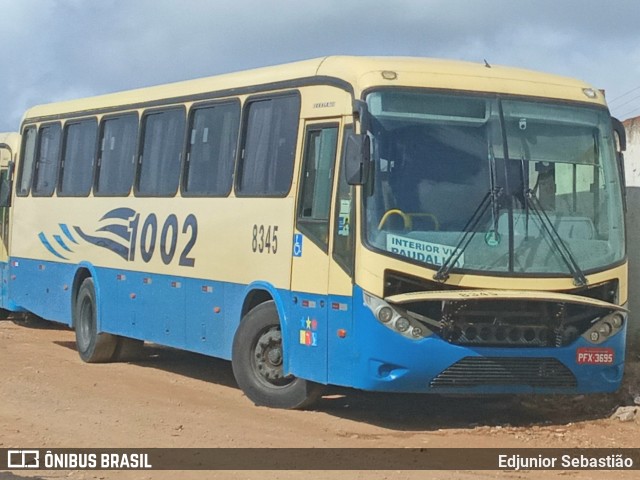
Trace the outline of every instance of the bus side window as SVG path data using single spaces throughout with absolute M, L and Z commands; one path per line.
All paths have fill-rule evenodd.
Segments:
M 333 256 L 336 261 L 349 275 L 353 275 L 354 254 L 355 222 L 354 187 L 347 183 L 346 175 L 344 170 L 345 166 L 345 152 L 346 142 L 343 142 L 343 148 L 337 185 L 336 197 Z M 351 127 L 346 127 L 343 138 L 347 138 L 347 134 L 354 129 Z
M 60 181 L 58 192 L 60 196 L 88 196 L 92 186 L 96 151 L 97 129 L 97 121 L 92 119 L 65 125 Z
M 143 134 L 141 158 L 137 192 L 142 195 L 163 196 L 174 196 L 179 186 L 179 182 L 185 127 L 185 114 L 182 108 L 144 114 L 143 120 Z
M 225 196 L 230 192 L 232 185 L 233 171 L 239 131 L 240 111 L 239 102 L 233 102 L 199 108 L 195 109 L 191 115 L 187 160 L 185 168 L 183 191 L 186 195 L 201 196 Z
M 95 189 L 96 195 L 109 196 L 119 195 L 124 196 L 128 195 L 132 187 L 135 168 L 135 160 L 138 125 L 138 118 L 136 114 L 130 114 L 103 120 L 101 128 L 98 168 Z
M 326 252 L 328 248 L 328 226 L 335 159 L 336 153 L 338 127 L 333 125 L 321 128 L 313 127 L 307 130 L 304 162 L 301 181 L 302 185 L 298 205 L 297 222 L 299 230 L 304 233 L 321 248 Z
M 0 168 L 0 208 L 10 206 L 11 196 L 11 186 L 9 169 L 5 168 Z M 0 214 L 0 218 L 4 216 L 4 214 Z M 1 148 L 0 152 L 2 152 Z
M 41 127 L 38 138 L 38 147 L 36 157 L 33 187 L 33 196 L 51 196 L 55 189 L 57 182 L 57 178 L 61 140 L 61 127 L 58 123 Z
M 37 132 L 36 126 L 26 127 L 23 134 L 22 153 L 20 167 L 17 195 L 20 196 L 27 196 L 30 190 L 33 173 Z
M 300 109 L 300 97 L 296 94 L 252 101 L 248 103 L 245 114 L 247 118 L 246 129 L 243 145 L 243 153 L 238 173 L 237 194 L 244 196 L 258 196 L 281 197 L 286 196 L 291 187 Z

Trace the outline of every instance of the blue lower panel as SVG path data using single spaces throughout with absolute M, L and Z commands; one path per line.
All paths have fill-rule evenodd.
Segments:
M 24 309 L 49 320 L 65 323 L 71 325 L 71 300 L 73 280 L 77 267 L 73 265 L 51 262 L 47 262 L 23 259 L 11 259 L 9 271 L 10 278 L 8 288 L 8 303 L 13 306 L 12 310 L 19 309 Z
M 328 339 L 328 308 L 326 295 L 307 294 L 298 292 L 294 292 L 292 297 L 287 324 L 288 340 L 286 344 L 288 354 L 287 371 L 295 376 L 326 384 L 328 382 L 327 375 Z
M 101 268 L 90 267 L 96 289 L 99 309 L 98 316 L 99 330 L 228 359 L 231 355 L 231 344 L 237 325 L 246 286 L 228 284 L 220 282 Z M 42 262 L 25 259 L 12 259 L 10 270 L 9 295 L 3 301 L 15 302 L 16 308 L 24 309 L 49 320 L 72 325 L 72 299 L 73 281 L 79 266 L 52 262 Z M 225 296 L 230 296 L 233 302 L 240 301 L 236 308 L 225 309 Z
M 224 306 L 225 291 L 230 289 L 228 284 L 198 279 L 188 279 L 163 275 L 152 275 L 147 273 L 131 272 L 120 273 L 106 269 L 98 272 L 98 281 L 100 285 L 101 329 L 116 334 L 224 358 L 230 358 L 229 337 L 226 322 L 230 317 Z
M 608 366 L 576 364 L 576 348 L 593 346 L 581 338 L 568 347 L 559 348 L 473 348 L 449 344 L 435 335 L 419 340 L 405 338 L 378 322 L 364 303 L 361 289 L 354 287 L 354 297 L 321 296 L 275 289 L 266 284 L 244 285 L 106 269 L 92 269 L 99 305 L 99 328 L 103 331 L 223 358 L 230 359 L 234 335 L 240 321 L 242 306 L 250 289 L 259 288 L 270 292 L 280 313 L 284 331 L 285 371 L 313 381 L 380 391 L 436 393 L 581 393 L 614 391 L 619 388 L 622 376 L 626 329 L 597 347 L 612 349 L 615 353 L 615 362 Z M 50 320 L 71 324 L 72 289 L 77 266 L 13 258 L 2 276 L 10 275 L 8 294 L 3 293 L 3 300 L 14 309 L 22 308 Z M 457 386 L 447 383 L 435 385 L 434 380 L 454 364 L 482 364 L 485 358 L 507 363 L 530 359 L 532 364 L 554 371 L 558 365 L 569 374 L 575 385 L 532 386 L 525 383 L 489 386 L 485 384 Z
M 10 307 L 9 288 L 9 278 L 10 280 L 9 264 L 6 262 L 0 262 L 0 308 L 7 310 L 15 310 Z
M 226 358 L 231 358 L 225 347 L 229 341 L 225 326 L 225 318 L 226 312 L 224 300 L 224 288 L 219 282 L 185 279 L 184 348 L 193 351 L 206 352 L 211 354 L 215 353 Z
M 134 338 L 138 338 L 185 349 L 185 303 L 188 288 L 180 278 L 135 272 L 118 272 L 108 269 L 99 269 L 96 275 L 96 283 L 99 287 L 98 298 L 100 309 L 100 328 L 105 331 Z
M 339 385 L 350 385 L 353 378 L 352 367 L 360 361 L 359 343 L 357 332 L 354 326 L 353 302 L 351 297 L 335 296 L 330 296 L 328 304 L 329 311 L 328 328 L 328 346 L 329 350 L 328 363 L 328 383 Z

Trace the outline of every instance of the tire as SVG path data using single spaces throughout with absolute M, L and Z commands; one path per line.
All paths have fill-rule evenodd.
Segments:
M 288 409 L 303 409 L 313 404 L 322 394 L 323 386 L 291 375 L 283 376 L 283 364 L 281 332 L 279 318 L 274 302 L 269 301 L 254 308 L 243 318 L 235 335 L 232 350 L 232 366 L 234 375 L 238 384 L 247 397 L 259 406 Z
M 81 359 L 88 363 L 99 363 L 111 361 L 113 357 L 118 343 L 117 338 L 113 335 L 105 333 L 98 333 L 97 328 L 97 309 L 94 284 L 92 278 L 88 278 L 83 281 L 77 293 L 74 311 L 74 323 L 77 349 Z

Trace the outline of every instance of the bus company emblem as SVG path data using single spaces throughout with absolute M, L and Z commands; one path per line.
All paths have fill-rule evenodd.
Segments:
M 74 237 L 66 224 L 59 224 L 61 234 L 56 234 L 52 235 L 53 242 L 51 242 L 43 232 L 38 233 L 38 237 L 40 241 L 47 250 L 56 257 L 62 259 L 67 260 L 66 254 L 60 253 L 60 249 L 64 252 L 74 253 L 69 244 L 78 244 L 78 241 Z
M 55 234 L 47 236 L 44 232 L 39 232 L 38 237 L 44 247 L 55 257 L 65 260 L 74 252 L 74 245 L 79 245 L 79 239 L 89 244 L 111 251 L 126 261 L 135 261 L 137 252 L 146 264 L 159 254 L 164 265 L 170 264 L 176 257 L 180 266 L 193 267 L 196 259 L 189 255 L 197 240 L 198 227 L 195 215 L 189 213 L 180 228 L 177 216 L 171 213 L 159 227 L 157 215 L 150 212 L 142 222 L 140 213 L 130 208 L 117 208 L 107 212 L 98 221 L 99 225 L 92 234 L 77 226 L 70 227 L 66 224 L 59 224 L 60 231 Z M 185 245 L 179 252 L 177 248 L 179 236 Z
M 78 237 L 88 243 L 110 250 L 128 261 L 131 242 L 131 231 L 129 227 L 129 221 L 137 214 L 134 210 L 127 208 L 117 208 L 106 213 L 98 222 L 110 222 L 100 227 L 96 231 L 97 235 L 90 235 L 84 232 L 81 227 L 75 226 L 71 228 L 65 224 L 59 224 L 61 234 L 52 234 L 49 238 L 41 231 L 38 236 L 41 242 L 47 250 L 57 258 L 67 260 L 68 254 L 73 252 L 73 245 L 79 245 Z M 110 238 L 100 233 L 107 232 L 112 234 Z
M 88 235 L 78 226 L 74 227 L 75 230 L 82 239 L 91 244 L 110 250 L 126 260 L 130 258 L 130 248 L 132 236 L 131 221 L 136 217 L 136 213 L 133 209 L 127 208 L 117 208 L 106 213 L 98 222 L 108 221 L 111 222 L 99 228 L 95 232 L 107 232 L 112 234 L 122 240 L 122 242 L 104 236 Z

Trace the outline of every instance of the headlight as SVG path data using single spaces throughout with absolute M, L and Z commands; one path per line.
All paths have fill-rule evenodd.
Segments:
M 612 333 L 613 329 L 612 325 L 607 322 L 603 322 L 598 326 L 598 330 L 597 330 L 599 334 L 605 337 L 607 337 Z
M 378 321 L 382 324 L 407 338 L 414 340 L 419 340 L 434 333 L 425 326 L 425 325 L 414 318 L 408 313 L 396 306 L 392 306 L 383 300 L 372 295 L 364 293 L 364 303 L 373 313 Z
M 614 328 L 619 328 L 623 325 L 624 319 L 622 315 L 618 313 L 611 315 L 611 321 Z
M 395 327 L 398 331 L 402 333 L 406 332 L 409 329 L 410 325 L 410 321 L 403 317 L 399 317 L 396 321 L 395 323 Z
M 603 342 L 610 338 L 619 332 L 624 325 L 625 315 L 620 312 L 615 312 L 601 318 L 594 323 L 582 336 L 591 343 L 598 344 Z
M 378 311 L 378 319 L 383 323 L 387 323 L 391 321 L 393 317 L 393 311 L 390 307 L 386 306 L 381 308 Z

